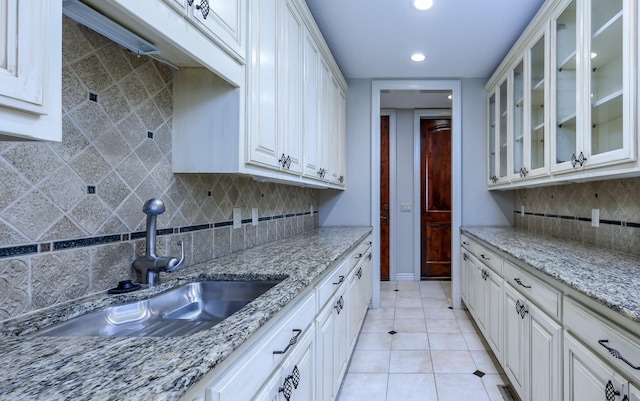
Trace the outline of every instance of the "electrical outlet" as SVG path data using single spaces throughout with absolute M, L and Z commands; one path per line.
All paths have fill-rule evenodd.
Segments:
M 252 224 L 253 226 L 257 226 L 259 221 L 258 212 L 258 208 L 252 208 Z
M 242 224 L 241 212 L 241 208 L 233 208 L 233 228 L 240 228 Z
M 592 227 L 599 227 L 600 219 L 599 213 L 599 209 L 592 209 L 592 218 L 591 223 Z
M 523 203 L 521 206 L 521 210 L 520 212 L 521 216 L 525 216 L 525 206 Z

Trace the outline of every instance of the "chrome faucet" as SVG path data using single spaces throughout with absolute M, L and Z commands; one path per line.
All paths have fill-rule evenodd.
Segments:
M 165 212 L 165 207 L 163 203 L 160 199 L 153 198 L 144 203 L 143 212 L 147 214 L 146 227 L 146 248 L 145 255 L 138 258 L 133 262 L 132 267 L 141 274 L 141 283 L 153 285 L 159 281 L 159 275 L 160 271 L 173 272 L 183 267 L 184 261 L 184 246 L 182 242 L 178 243 L 181 247 L 181 256 L 180 260 L 174 257 L 160 257 L 155 255 L 156 241 L 156 226 L 157 216 Z

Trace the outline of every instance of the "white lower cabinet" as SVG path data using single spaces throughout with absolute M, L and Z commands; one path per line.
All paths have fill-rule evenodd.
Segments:
M 250 401 L 331 401 L 335 399 L 345 374 L 357 335 L 362 325 L 371 297 L 371 237 L 368 237 L 342 259 L 284 311 L 270 321 L 228 358 L 191 388 L 181 399 L 185 401 Z
M 521 401 L 640 401 L 640 330 L 638 324 L 613 315 L 611 311 L 587 296 L 566 287 L 552 279 L 539 274 L 520 260 L 517 265 L 513 258 L 499 254 L 463 234 L 461 251 L 461 297 L 501 365 L 510 383 Z M 496 314 L 496 303 L 500 305 L 501 315 Z
M 618 372 L 603 361 L 571 335 L 567 334 L 565 338 L 564 364 L 565 362 L 564 401 L 623 401 L 634 400 L 629 395 L 629 384 Z M 636 399 L 638 399 L 638 392 L 634 390 Z
M 535 401 L 540 400 L 561 401 L 561 356 L 562 326 L 553 320 L 534 304 L 513 288 L 510 284 L 505 284 L 504 289 L 504 320 L 505 324 L 504 361 L 503 367 L 515 390 L 523 401 Z
M 258 401 L 306 401 L 314 399 L 315 381 L 316 376 L 314 370 L 315 366 L 314 355 L 315 330 L 309 330 L 299 341 L 294 352 L 290 356 L 266 383 L 266 384 L 253 400 Z

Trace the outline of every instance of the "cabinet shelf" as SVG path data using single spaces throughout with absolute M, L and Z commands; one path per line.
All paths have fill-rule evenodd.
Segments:
M 544 122 L 542 123 L 540 123 L 532 127 L 532 132 L 538 131 L 544 128 L 545 124 Z
M 575 126 L 576 113 L 572 113 L 572 114 L 565 116 L 559 116 L 557 123 L 559 127 L 563 127 L 561 126 L 566 124 Z
M 621 25 L 622 21 L 623 11 L 621 10 L 611 18 L 611 19 L 607 21 L 598 29 L 592 34 L 592 39 L 595 39 L 603 34 L 614 24 L 619 21 Z
M 592 125 L 598 125 L 622 117 L 622 100 L 623 102 L 622 90 L 613 93 L 593 103 L 592 104 Z
M 544 78 L 534 81 L 534 85 L 532 87 L 532 91 L 536 91 L 544 89 Z
M 572 52 L 561 61 L 558 66 L 558 70 L 561 72 L 564 70 L 568 70 L 575 71 L 576 67 L 576 52 L 575 50 Z

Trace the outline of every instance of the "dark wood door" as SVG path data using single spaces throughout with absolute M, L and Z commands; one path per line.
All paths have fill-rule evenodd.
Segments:
M 381 136 L 380 141 L 380 147 L 381 151 L 380 158 L 380 279 L 385 281 L 389 279 L 389 226 L 390 222 L 389 203 L 389 116 L 381 116 L 380 129 Z
M 420 126 L 421 166 L 421 279 L 451 278 L 451 120 L 421 120 Z

